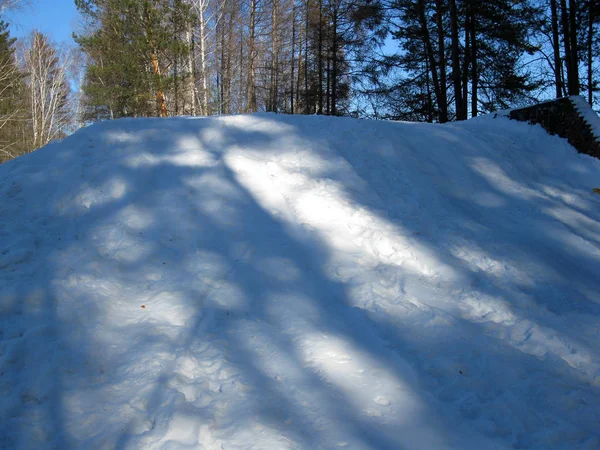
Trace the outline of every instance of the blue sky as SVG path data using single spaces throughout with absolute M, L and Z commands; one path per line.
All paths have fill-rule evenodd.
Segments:
M 11 29 L 11 35 L 15 37 L 21 37 L 26 35 L 35 28 L 50 36 L 53 41 L 60 42 L 73 43 L 72 34 L 78 19 L 78 14 L 73 0 L 29 0 L 29 4 L 21 9 L 7 14 L 7 18 Z

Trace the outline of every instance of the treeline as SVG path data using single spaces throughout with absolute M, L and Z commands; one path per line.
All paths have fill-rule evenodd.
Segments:
M 88 58 L 84 90 L 86 120 L 131 116 L 206 115 L 270 111 L 297 114 L 326 114 L 440 122 L 460 119 L 553 96 L 585 94 L 592 104 L 598 85 L 600 2 L 585 0 L 75 0 L 88 28 L 75 38 Z
M 378 0 L 386 15 L 385 29 L 402 50 L 398 53 L 377 58 L 367 66 L 368 82 L 362 90 L 370 100 L 372 111 L 380 117 L 410 120 L 445 122 L 449 120 L 463 120 L 479 114 L 545 99 L 552 96 L 585 95 L 590 104 L 594 104 L 594 93 L 598 91 L 600 40 L 597 32 L 600 22 L 600 2 L 592 0 Z
M 349 2 L 345 0 L 76 0 L 77 7 L 86 20 L 86 31 L 77 35 L 76 40 L 89 59 L 84 87 L 86 115 L 89 120 L 128 116 L 205 115 L 265 111 L 310 114 L 350 114 L 353 61 L 369 44 L 369 33 L 373 28 L 373 14 L 379 14 L 367 0 Z
M 50 42 L 46 36 L 36 31 L 32 32 L 27 39 L 19 41 L 11 37 L 6 22 L 0 20 L 0 163 L 31 151 L 48 143 L 54 139 L 63 137 L 73 129 L 75 122 L 75 111 L 69 83 L 70 54 L 65 50 L 61 50 Z
M 436 122 L 459 120 L 500 109 L 566 95 L 581 95 L 597 107 L 600 72 L 600 3 L 596 0 L 74 0 L 83 20 L 75 34 L 80 60 L 73 65 L 73 55 L 52 45 L 45 36 L 35 32 L 26 42 L 14 43 L 3 22 L 0 31 L 0 161 L 25 153 L 69 132 L 80 123 L 123 117 L 232 114 L 264 111 L 294 114 L 318 114 Z M 80 77 L 69 76 L 69 66 L 80 71 Z M 9 4 L 16 0 L 0 0 L 0 5 Z

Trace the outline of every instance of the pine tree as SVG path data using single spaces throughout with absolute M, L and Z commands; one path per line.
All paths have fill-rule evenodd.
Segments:
M 75 36 L 76 41 L 90 60 L 84 84 L 85 101 L 88 118 L 114 118 L 128 116 L 165 116 L 176 113 L 179 108 L 180 94 L 173 91 L 182 87 L 181 78 L 188 77 L 187 73 L 182 74 L 182 63 L 191 49 L 181 38 L 193 16 L 187 3 L 182 1 L 156 0 L 75 0 L 80 13 L 92 24 L 92 31 L 87 34 Z
M 415 98 L 401 102 L 413 110 L 406 115 L 417 116 L 422 120 L 444 122 L 453 117 L 460 120 L 486 112 L 505 107 L 526 98 L 536 86 L 531 77 L 521 66 L 523 57 L 537 50 L 530 42 L 529 29 L 535 22 L 537 11 L 528 0 L 447 0 L 391 0 L 384 8 L 388 13 L 387 27 L 393 39 L 397 40 L 401 50 L 398 55 L 381 58 L 380 63 L 384 69 L 373 69 L 373 73 L 387 75 L 387 82 L 381 82 L 380 77 L 375 76 L 373 81 L 379 84 L 378 93 L 385 96 L 392 92 L 402 92 Z M 395 71 L 400 73 L 399 77 L 388 76 Z
M 466 9 L 469 16 L 471 53 L 469 59 L 471 91 L 471 115 L 476 116 L 480 107 L 485 112 L 490 112 L 500 108 L 506 108 L 526 98 L 529 92 L 537 88 L 530 75 L 519 64 L 524 55 L 532 55 L 538 49 L 531 43 L 529 30 L 535 25 L 539 10 L 533 7 L 528 0 L 479 1 L 473 0 L 466 0 Z
M 32 150 L 25 143 L 25 138 L 27 134 L 25 127 L 26 112 L 25 95 L 23 77 L 15 61 L 15 39 L 10 36 L 7 23 L 0 19 L 0 163 Z

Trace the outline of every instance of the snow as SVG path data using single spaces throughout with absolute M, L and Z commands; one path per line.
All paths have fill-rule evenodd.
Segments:
M 577 153 L 565 140 L 547 134 L 538 126 L 488 117 L 447 125 L 372 122 L 348 119 L 257 114 L 217 118 L 127 119 L 93 125 L 62 141 L 0 166 L 0 449 L 505 449 L 600 449 L 600 197 L 591 190 L 600 186 L 600 161 Z

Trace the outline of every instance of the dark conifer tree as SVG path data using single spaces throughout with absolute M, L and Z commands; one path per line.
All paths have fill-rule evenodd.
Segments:
M 181 1 L 155 0 L 75 0 L 80 13 L 91 23 L 92 32 L 74 37 L 89 59 L 84 86 L 86 108 L 88 119 L 101 118 L 114 118 L 128 116 L 165 116 L 178 112 L 179 93 L 171 92 L 181 87 L 181 72 L 182 62 L 190 48 L 180 38 L 179 32 L 175 28 L 185 29 L 184 22 L 192 17 L 187 5 Z M 171 94 L 172 101 L 168 101 L 167 93 Z
M 0 19 L 0 163 L 32 150 L 27 146 L 26 113 L 26 99 L 24 89 L 23 75 L 19 70 L 14 57 L 15 49 L 15 39 L 10 36 L 7 23 Z

